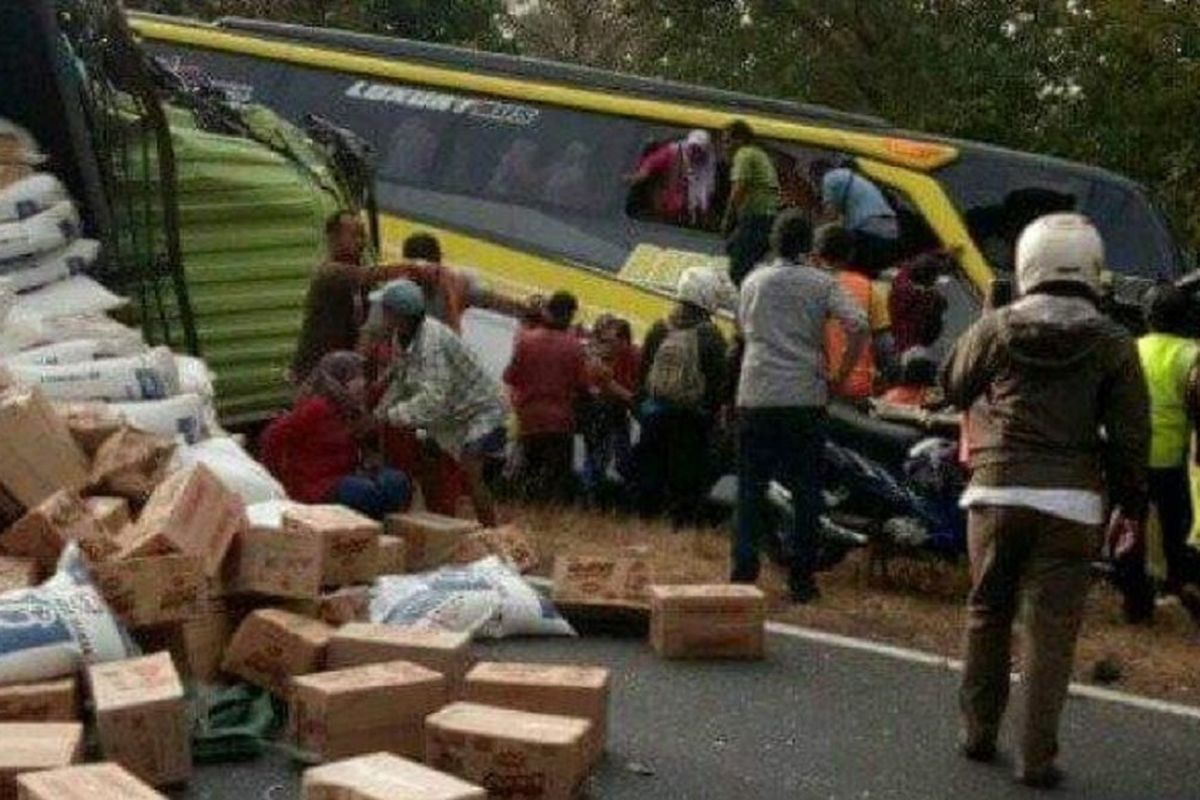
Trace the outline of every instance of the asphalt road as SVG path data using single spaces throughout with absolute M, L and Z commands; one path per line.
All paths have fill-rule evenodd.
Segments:
M 609 666 L 614 673 L 610 738 L 607 761 L 591 781 L 590 797 L 606 800 L 747 800 L 848 799 L 1029 798 L 1037 795 L 1010 782 L 1010 761 L 990 768 L 971 764 L 955 755 L 955 676 L 946 670 L 772 635 L 769 660 L 758 664 L 670 663 L 658 660 L 644 643 L 635 639 L 528 640 L 477 646 L 479 658 L 592 663 Z M 1066 712 L 1062 762 L 1070 781 L 1055 797 L 1124 800 L 1194 800 L 1200 796 L 1200 722 L 1093 700 L 1071 699 Z M 180 800 L 282 800 L 299 797 L 299 774 L 284 758 L 273 756 L 248 764 L 200 770 Z

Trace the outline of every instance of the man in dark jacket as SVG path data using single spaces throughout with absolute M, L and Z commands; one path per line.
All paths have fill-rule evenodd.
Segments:
M 1058 723 L 1066 695 L 1089 582 L 1089 564 L 1097 554 L 1106 500 L 1118 516 L 1139 526 L 1147 507 L 1148 397 L 1135 343 L 1124 330 L 1097 311 L 1096 302 L 1104 253 L 1099 233 L 1082 215 L 1054 213 L 1035 222 L 1022 233 L 1016 252 L 1019 299 L 1013 306 L 984 316 L 957 342 L 943 373 L 946 398 L 969 414 L 968 437 L 972 482 L 962 501 L 969 510 L 969 549 L 973 584 L 968 601 L 965 667 L 961 692 L 965 755 L 972 760 L 991 761 L 1009 692 L 1012 626 L 1020 604 L 1026 609 L 1023 655 L 1025 703 L 1017 726 L 1021 740 L 1017 779 L 1042 789 L 1056 786 L 1063 777 L 1055 765 Z

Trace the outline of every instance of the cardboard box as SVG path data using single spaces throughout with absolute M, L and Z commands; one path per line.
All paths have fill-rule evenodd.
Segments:
M 303 800 L 487 800 L 488 795 L 482 788 L 389 753 L 378 753 L 309 769 L 303 775 Z
M 315 600 L 296 600 L 288 601 L 285 606 L 290 611 L 319 620 L 335 628 L 351 623 L 366 622 L 369 618 L 370 586 L 354 586 L 339 589 L 323 594 Z
M 309 533 L 320 536 L 323 543 L 323 585 L 333 587 L 369 583 L 375 579 L 378 567 L 378 537 L 381 532 L 380 524 L 345 507 L 332 505 L 298 506 L 286 508 L 283 514 L 283 529 L 285 534 Z
M 60 490 L 80 491 L 88 484 L 89 474 L 87 458 L 71 436 L 66 426 L 39 389 L 19 387 L 0 393 L 0 483 L 11 497 L 26 508 L 34 508 Z
M 38 562 L 32 559 L 0 556 L 0 593 L 36 586 L 42 577 L 43 572 Z
M 136 628 L 190 620 L 203 616 L 209 609 L 208 581 L 204 561 L 199 555 L 175 555 L 147 558 L 136 558 L 93 564 L 92 575 L 98 589 L 114 612 L 130 627 Z
M 109 404 L 102 402 L 54 402 L 54 409 L 65 422 L 68 430 L 82 450 L 93 459 L 104 442 L 126 426 L 120 413 Z
M 422 512 L 411 512 L 406 514 L 390 515 L 386 521 L 386 533 L 402 538 L 406 544 L 407 569 L 412 572 L 428 571 L 446 563 L 454 550 L 465 536 L 481 528 L 478 522 Z
M 587 741 L 591 725 L 587 720 L 456 702 L 426 719 L 427 762 L 430 766 L 483 786 L 491 797 L 519 797 L 534 800 L 571 800 L 588 772 Z
M 277 609 L 261 609 L 250 614 L 238 628 L 227 648 L 221 670 L 285 697 L 292 677 L 317 672 L 324 668 L 326 648 L 333 631 L 331 627 L 321 622 Z
M 384 749 L 419 760 L 424 756 L 424 721 L 427 716 L 445 705 L 447 698 L 445 677 L 433 671 L 405 661 L 394 661 L 302 676 L 292 680 L 289 718 L 292 740 L 301 750 L 327 760 L 375 752 Z
M 404 574 L 407 568 L 406 549 L 406 543 L 401 537 L 390 535 L 380 535 L 378 539 L 378 566 L 377 571 L 378 575 L 391 575 Z
M 452 696 L 456 693 L 472 662 L 470 634 L 466 633 L 398 627 L 369 623 L 352 623 L 344 626 L 334 633 L 329 642 L 328 661 L 330 669 L 340 669 L 358 665 L 399 660 L 409 661 L 435 671 L 445 676 Z
M 18 521 L 0 539 L 0 548 L 6 555 L 35 559 L 45 575 L 52 573 L 63 550 L 69 542 L 76 541 L 84 555 L 92 562 L 102 561 L 116 554 L 117 545 L 91 514 L 78 494 L 65 490 L 53 494 Z
M 169 654 L 162 652 L 150 656 L 89 666 L 88 671 L 89 684 L 94 705 L 99 742 L 106 758 L 119 764 L 153 786 L 168 786 L 185 782 L 191 775 L 190 728 L 182 684 Z
M 91 515 L 110 536 L 115 537 L 121 533 L 132 521 L 130 508 L 128 500 L 122 497 L 112 497 L 98 496 L 86 498 L 84 504 Z
M 761 659 L 765 654 L 765 596 L 757 587 L 742 585 L 708 585 L 668 586 L 650 586 L 651 610 L 651 643 L 657 653 L 664 658 L 706 658 Z
M 649 598 L 646 590 L 652 582 L 652 570 L 648 557 L 636 556 L 569 555 L 557 557 L 554 561 L 552 598 L 561 611 L 607 612 L 649 612 Z
M 12 685 L 0 687 L 0 722 L 69 722 L 78 721 L 80 708 L 75 676 L 46 682 Z
M 79 722 L 50 723 L 0 722 L 0 800 L 14 800 L 17 795 L 16 781 L 19 774 L 63 767 L 82 761 L 84 726 Z
M 522 531 L 514 526 L 505 526 L 498 528 L 478 530 L 463 537 L 451 554 L 449 559 L 451 563 L 468 564 L 495 554 L 512 565 L 522 574 L 530 572 L 540 564 L 540 557 L 531 539 Z
M 102 443 L 96 452 L 91 468 L 90 483 L 94 491 L 107 495 L 125 497 L 138 506 L 143 505 L 167 476 L 176 445 L 174 440 L 130 428 L 121 428 Z
M 219 681 L 224 654 L 235 628 L 233 615 L 221 600 L 210 600 L 208 608 L 203 615 L 184 622 L 141 629 L 136 632 L 135 639 L 145 652 L 165 650 L 169 652 L 183 680 L 204 683 L 215 683 Z
M 255 526 L 243 530 L 237 538 L 231 562 L 230 586 L 234 592 L 250 592 L 274 597 L 293 598 L 317 598 L 321 592 L 324 567 L 323 563 L 324 543 L 320 536 L 310 531 L 297 531 L 285 533 L 280 530 Z
M 467 674 L 462 697 L 468 702 L 540 713 L 587 719 L 592 723 L 588 744 L 589 764 L 598 763 L 602 757 L 606 741 L 610 678 L 609 670 L 594 666 L 485 662 L 477 665 Z
M 112 763 L 99 763 L 26 774 L 18 777 L 18 800 L 166 800 L 165 796 L 159 793 L 138 779 L 119 765 Z
M 213 577 L 219 575 L 223 561 L 235 538 L 247 525 L 245 505 L 240 496 L 224 486 L 214 473 L 201 463 L 173 474 L 153 492 L 137 524 L 135 538 L 122 553 L 122 557 L 158 555 L 165 548 L 192 555 L 197 555 L 204 559 L 206 576 Z

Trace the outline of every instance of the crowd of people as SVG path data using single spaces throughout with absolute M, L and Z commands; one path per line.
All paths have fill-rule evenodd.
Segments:
M 962 453 L 972 478 L 959 503 L 966 512 L 972 583 L 962 695 L 965 756 L 990 761 L 1008 694 L 1013 623 L 1023 602 L 1027 608 L 1025 661 L 1029 698 L 1021 714 L 1020 779 L 1037 787 L 1057 784 L 1057 729 L 1090 574 L 1103 530 L 1131 623 L 1153 618 L 1159 589 L 1147 574 L 1144 530 L 1154 507 L 1167 567 L 1161 590 L 1177 596 L 1200 622 L 1200 554 L 1186 545 L 1195 521 L 1189 468 L 1200 414 L 1200 349 L 1191 299 L 1174 285 L 1159 285 L 1145 297 L 1146 334 L 1138 340 L 1102 313 L 1100 277 L 1105 248 L 1095 228 L 1080 214 L 1053 213 L 1029 225 L 1016 245 L 1016 297 L 998 294 L 941 365 L 931 349 L 942 338 L 946 305 L 936 281 L 956 264 L 947 253 L 930 253 L 895 264 L 896 217 L 876 187 L 846 166 L 819 166 L 828 222 L 815 229 L 809 213 L 781 207 L 778 178 L 747 124 L 738 122 L 725 131 L 732 167 L 723 218 L 732 282 L 708 266 L 683 271 L 673 311 L 650 327 L 639 349 L 629 321 L 603 314 L 587 328 L 577 324 L 578 300 L 566 291 L 519 301 L 484 289 L 468 273 L 444 264 L 437 238 L 421 232 L 406 240 L 401 264 L 367 268 L 362 221 L 345 211 L 327 222 L 328 261 L 315 271 L 292 375 L 298 399 L 262 436 L 262 457 L 294 497 L 306 501 L 336 501 L 378 517 L 407 506 L 418 484 L 429 509 L 453 514 L 465 495 L 484 525 L 496 525 L 496 487 L 530 503 L 622 503 L 646 515 L 668 515 L 677 526 L 704 523 L 709 488 L 725 469 L 739 478 L 730 579 L 747 584 L 758 580 L 761 543 L 777 522 L 767 500 L 771 480 L 788 489 L 794 509 L 784 537 L 791 599 L 804 604 L 820 597 L 814 576 L 823 501 L 821 469 L 832 399 L 962 411 Z M 663 175 L 685 178 L 683 192 L 660 199 L 665 214 L 712 214 L 714 143 L 706 136 L 691 136 L 650 153 L 630 180 L 636 185 Z M 461 336 L 463 313 L 475 306 L 518 319 L 511 360 L 498 380 Z M 893 268 L 886 292 L 878 279 L 881 267 Z

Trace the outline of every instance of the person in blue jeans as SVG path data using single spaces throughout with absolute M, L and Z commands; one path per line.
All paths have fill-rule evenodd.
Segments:
M 396 513 L 407 507 L 411 499 L 411 485 L 406 475 L 399 470 L 392 468 L 383 468 L 370 475 L 353 475 L 342 478 L 335 490 L 333 499 L 335 503 L 348 507 L 374 519 L 380 520 L 390 514 Z
M 820 596 L 814 578 L 818 535 L 823 506 L 819 467 L 826 438 L 829 385 L 841 385 L 870 339 L 865 311 L 842 288 L 834 275 L 808 262 L 813 232 L 808 218 L 799 212 L 785 212 L 776 219 L 770 237 L 776 260 L 753 271 L 741 286 L 738 320 L 745 346 L 737 394 L 738 477 L 737 522 L 731 580 L 736 583 L 755 583 L 760 573 L 759 547 L 771 524 L 767 492 L 770 481 L 777 480 L 792 493 L 795 515 L 786 545 L 790 559 L 789 591 L 794 602 L 807 603 Z M 841 323 L 847 335 L 846 349 L 838 375 L 826 376 L 825 330 L 830 319 Z

